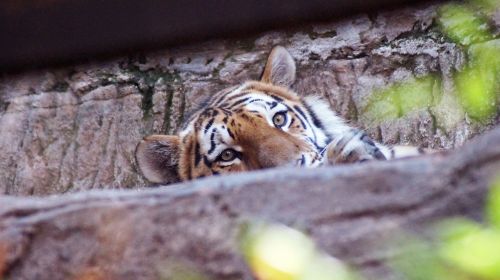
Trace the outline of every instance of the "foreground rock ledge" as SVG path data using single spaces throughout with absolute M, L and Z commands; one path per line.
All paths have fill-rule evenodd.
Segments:
M 239 254 L 236 237 L 241 221 L 253 216 L 280 222 L 305 230 L 316 240 L 322 249 L 357 267 L 370 279 L 398 279 L 381 263 L 397 254 L 397 250 L 380 246 L 382 238 L 401 228 L 418 232 L 428 223 L 444 217 L 462 215 L 480 220 L 485 194 L 491 181 L 500 169 L 500 127 L 475 139 L 459 150 L 448 153 L 391 162 L 373 162 L 364 164 L 317 169 L 283 169 L 206 179 L 174 186 L 140 191 L 100 191 L 41 198 L 0 197 L 0 259 L 4 261 L 3 269 L 6 279 L 159 279 L 167 273 L 171 264 L 181 264 L 198 270 L 215 279 L 252 279 Z

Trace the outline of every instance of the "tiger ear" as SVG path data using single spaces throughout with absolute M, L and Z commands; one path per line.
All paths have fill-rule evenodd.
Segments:
M 141 172 L 148 181 L 155 183 L 172 183 L 180 181 L 178 171 L 178 167 L 180 146 L 180 141 L 178 136 L 166 135 L 152 135 L 144 138 L 137 146 L 135 152 L 135 158 Z
M 284 87 L 290 87 L 294 83 L 296 74 L 296 68 L 295 63 L 291 55 L 285 48 L 280 46 L 275 46 L 271 52 L 268 59 L 261 79 L 262 82 L 268 83 Z

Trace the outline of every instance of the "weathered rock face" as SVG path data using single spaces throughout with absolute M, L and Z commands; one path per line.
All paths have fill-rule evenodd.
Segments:
M 382 240 L 403 229 L 420 235 L 429 224 L 444 217 L 463 216 L 481 219 L 486 192 L 500 169 L 500 127 L 447 155 L 440 154 L 404 160 L 378 162 L 314 169 L 276 169 L 224 177 L 215 177 L 162 188 L 140 191 L 98 191 L 39 198 L 0 197 L 0 278 L 4 267 L 5 279 L 185 279 L 172 277 L 172 267 L 178 265 L 199 271 L 212 279 L 253 279 L 242 258 L 237 239 L 241 223 L 253 218 L 265 219 L 299 228 L 311 235 L 321 249 L 352 265 L 369 279 L 402 279 L 385 267 L 386 261 L 397 257 L 401 253 L 395 244 Z
M 135 145 L 143 136 L 153 133 L 175 133 L 189 111 L 215 92 L 248 79 L 258 79 L 268 53 L 274 45 L 280 44 L 288 48 L 298 64 L 298 80 L 294 88 L 302 95 L 317 94 L 324 96 L 338 113 L 353 123 L 365 128 L 376 138 L 387 143 L 410 143 L 425 146 L 450 148 L 458 146 L 483 128 L 469 124 L 454 95 L 453 72 L 463 66 L 465 54 L 458 46 L 446 40 L 435 29 L 436 6 L 427 6 L 356 17 L 338 22 L 306 26 L 293 30 L 268 32 L 255 37 L 236 41 L 217 41 L 144 55 L 138 55 L 110 61 L 4 77 L 0 81 L 0 193 L 9 194 L 46 194 L 100 188 L 127 188 L 144 186 L 145 182 L 137 172 L 133 156 Z M 403 118 L 376 124 L 363 115 L 363 109 L 374 90 L 411 77 L 420 77 L 432 73 L 442 78 L 442 83 L 431 83 L 423 90 L 432 97 L 439 95 L 441 104 L 434 109 L 423 109 Z

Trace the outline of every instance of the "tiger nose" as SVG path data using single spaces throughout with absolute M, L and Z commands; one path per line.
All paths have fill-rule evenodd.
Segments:
M 288 164 L 293 161 L 297 159 L 297 155 L 300 149 L 299 145 L 296 144 L 281 137 L 268 137 L 263 140 L 260 144 L 258 150 L 258 160 L 261 168 L 268 168 L 275 167 Z

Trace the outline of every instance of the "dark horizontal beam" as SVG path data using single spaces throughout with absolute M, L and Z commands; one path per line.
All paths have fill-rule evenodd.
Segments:
M 361 12 L 371 12 L 378 9 L 411 4 L 419 0 L 233 0 L 45 0 L 2 0 L 0 4 L 0 64 L 0 71 L 11 71 L 29 67 L 38 67 L 94 58 L 105 55 L 114 55 L 134 51 L 141 51 L 217 38 L 241 35 L 273 28 L 295 25 L 309 21 L 329 20 Z

